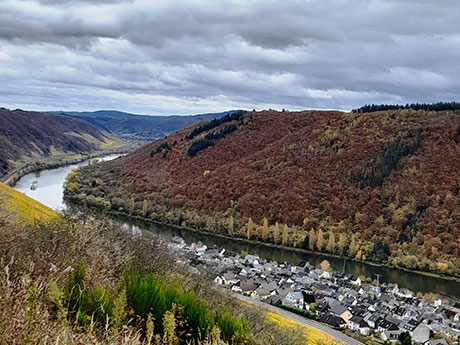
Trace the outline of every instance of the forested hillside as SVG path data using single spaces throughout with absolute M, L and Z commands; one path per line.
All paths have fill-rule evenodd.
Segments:
M 62 116 L 18 110 L 13 111 L 0 107 L 0 177 L 22 164 L 32 160 L 55 156 L 87 154 L 94 151 L 120 147 L 127 145 L 124 141 L 108 133 L 95 128 L 85 121 Z
M 148 145 L 124 157 L 105 164 L 86 168 L 69 177 L 66 196 L 76 202 L 168 223 L 257 240 L 341 255 L 357 260 L 370 260 L 393 266 L 454 275 L 460 275 L 460 116 L 452 111 L 435 112 L 400 109 L 367 114 L 326 111 L 282 112 L 269 111 L 242 113 L 220 121 L 189 128 Z

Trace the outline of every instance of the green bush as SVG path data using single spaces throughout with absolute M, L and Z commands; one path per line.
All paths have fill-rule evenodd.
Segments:
M 100 326 L 104 326 L 108 323 L 110 326 L 115 320 L 113 313 L 113 305 L 114 297 L 101 286 L 95 288 L 91 290 L 86 288 L 84 280 L 85 280 L 85 269 L 83 263 L 79 262 L 71 273 L 69 279 L 67 286 L 67 293 L 66 304 L 68 307 L 68 316 L 70 320 L 74 320 L 84 329 L 88 329 L 91 323 L 92 322 Z
M 232 344 L 240 344 L 247 338 L 246 323 L 233 317 L 229 312 L 218 312 L 213 315 L 206 304 L 197 297 L 193 291 L 183 291 L 176 282 L 167 282 L 151 273 L 144 276 L 136 273 L 130 272 L 125 277 L 128 306 L 132 307 L 135 313 L 146 320 L 149 315 L 153 315 L 156 332 L 161 332 L 164 328 L 163 322 L 165 313 L 172 309 L 174 304 L 183 307 L 183 317 L 185 321 L 184 327 L 189 335 L 190 333 L 194 339 L 205 339 L 215 324 L 221 329 L 223 340 Z
M 245 321 L 234 318 L 229 312 L 217 311 L 214 317 L 214 321 L 221 331 L 221 339 L 230 344 L 238 344 L 243 342 L 247 337 L 247 325 Z
M 189 292 L 184 293 L 178 297 L 176 303 L 184 307 L 184 314 L 191 333 L 196 338 L 198 338 L 206 336 L 210 328 L 212 321 L 209 314 L 207 306 L 202 302 L 198 299 L 192 291 L 187 291 Z
M 84 291 L 85 268 L 83 263 L 79 262 L 73 269 L 70 274 L 69 280 L 67 286 L 67 304 L 68 314 L 71 319 L 74 319 L 81 308 L 83 291 Z

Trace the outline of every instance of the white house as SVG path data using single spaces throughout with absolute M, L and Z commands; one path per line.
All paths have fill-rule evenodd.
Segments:
M 304 302 L 304 298 L 302 293 L 297 291 L 295 292 L 290 292 L 286 295 L 285 299 L 289 302 L 289 305 L 299 308 L 303 309 Z
M 220 285 L 222 285 L 224 282 L 223 278 L 219 276 L 217 276 L 214 280 L 214 282 Z

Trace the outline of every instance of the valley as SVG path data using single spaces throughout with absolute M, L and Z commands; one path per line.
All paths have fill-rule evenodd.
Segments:
M 55 114 L 76 118 L 83 119 L 97 128 L 107 131 L 129 142 L 145 144 L 164 137 L 180 130 L 198 123 L 222 117 L 228 114 L 233 114 L 235 110 L 219 113 L 200 114 L 187 116 L 171 115 L 156 116 L 152 115 L 141 115 L 126 113 L 117 111 L 102 110 L 93 112 L 69 112 L 63 111 L 59 112 L 55 112 Z
M 94 158 L 77 165 L 66 164 L 62 167 L 36 171 L 18 180 L 15 189 L 55 209 L 64 210 L 63 195 L 67 201 L 67 211 L 75 212 L 103 218 L 102 212 L 111 214 L 111 224 L 135 236 L 140 234 L 147 239 L 158 238 L 185 259 L 191 272 L 197 273 L 204 268 L 217 282 L 257 300 L 265 301 L 264 284 L 276 284 L 277 288 L 269 297 L 270 301 L 276 297 L 286 309 L 302 314 L 308 312 L 308 304 L 292 304 L 284 294 L 290 286 L 281 284 L 289 276 L 296 287 L 292 294 L 304 285 L 304 293 L 315 294 L 315 300 L 321 302 L 326 294 L 333 301 L 310 316 L 334 327 L 332 305 L 338 297 L 331 291 L 339 289 L 346 299 L 336 302 L 343 306 L 349 300 L 367 308 L 368 300 L 380 301 L 383 295 L 409 308 L 414 308 L 404 300 L 411 294 L 411 300 L 432 308 L 431 300 L 444 298 L 444 303 L 455 304 L 460 290 L 458 281 L 387 267 L 388 262 L 369 262 L 365 259 L 349 256 L 354 237 L 324 227 L 310 228 L 305 239 L 297 244 L 291 241 L 290 236 L 299 236 L 295 231 L 302 232 L 307 223 L 304 218 L 301 226 L 283 223 L 282 217 L 273 227 L 264 216 L 261 223 L 255 215 L 240 223 L 245 210 L 238 205 L 232 213 L 220 214 L 221 221 L 212 222 L 213 210 L 209 208 L 200 227 L 174 208 L 161 211 L 145 196 L 141 202 L 129 183 L 118 189 L 126 179 L 113 175 L 120 166 L 130 169 L 137 167 L 134 158 L 147 148 L 150 158 L 159 165 L 151 167 L 149 178 L 155 178 L 167 165 L 170 177 L 193 176 L 194 166 L 188 163 L 216 149 L 231 149 L 232 141 L 221 146 L 222 142 L 260 120 L 270 118 L 275 113 L 256 113 L 236 112 L 208 122 L 204 122 L 143 147 L 123 157 L 118 154 Z M 388 176 L 405 169 L 400 160 L 416 154 L 429 129 L 406 135 L 402 145 L 403 134 L 397 133 L 396 138 L 374 162 L 382 167 L 364 173 L 351 175 L 359 190 L 385 188 Z M 202 176 L 210 182 L 206 188 L 215 188 L 211 175 L 217 170 L 219 153 L 213 153 L 213 160 L 208 162 Z M 383 314 L 382 324 L 391 320 L 402 333 L 406 321 L 395 321 L 395 310 L 389 305 L 381 305 L 389 310 Z M 294 164 L 299 173 L 303 170 L 300 157 L 293 163 L 288 160 L 293 156 L 287 155 L 288 159 L 269 175 L 273 178 L 287 166 Z M 315 328 L 324 329 L 337 340 L 347 343 L 355 343 L 353 339 L 331 331 L 319 324 Z M 182 175 L 170 167 L 186 163 L 192 168 L 192 175 Z M 325 280 L 317 266 L 323 266 L 326 259 L 330 267 L 329 276 Z M 428 114 L 449 121 L 453 121 L 453 130 L 457 124 L 455 115 Z M 354 281 L 363 281 L 363 296 L 355 296 Z M 331 240 L 335 235 L 348 237 L 351 242 L 336 244 Z M 270 139 L 279 146 L 278 140 L 286 140 L 285 135 L 271 136 L 265 147 L 270 148 Z M 315 115 L 308 113 L 288 114 L 298 121 Z M 264 268 L 260 274 L 257 266 L 247 264 L 248 258 L 255 258 Z M 121 193 L 132 196 L 124 203 L 111 198 Z M 285 154 L 296 146 L 285 142 L 281 151 Z M 389 158 L 393 151 L 403 156 L 394 163 Z M 358 319 L 360 313 L 355 305 L 348 307 Z M 321 233 L 324 229 L 324 247 L 318 247 Z M 287 132 L 295 138 L 294 129 L 302 126 L 298 123 Z M 322 113 L 324 119 L 341 113 Z M 254 286 L 253 290 L 237 290 L 246 285 Z M 172 221 L 171 215 L 182 217 L 182 221 Z M 365 248 L 366 244 L 360 236 L 359 248 Z M 455 334 L 455 330 L 446 327 L 443 332 Z M 295 315 L 282 314 L 292 320 L 297 320 Z M 275 157 L 256 158 L 267 162 Z M 391 290 L 393 286 L 399 287 L 398 294 Z M 251 134 L 257 136 L 257 130 L 253 126 Z M 265 271 L 269 264 L 275 271 Z M 376 287 L 383 290 L 374 296 Z M 110 181 L 110 194 L 105 186 Z M 201 210 L 195 208 L 193 212 L 199 215 Z M 137 193 L 143 191 L 137 183 Z M 281 195 L 277 189 L 271 189 L 277 195 Z M 380 326 L 374 330 L 384 333 Z M 236 157 L 245 157 L 242 151 Z M 163 173 L 163 182 L 169 177 Z M 311 235 L 316 237 L 314 242 L 310 241 Z M 363 309 L 362 318 L 367 315 Z M 346 328 L 353 328 L 348 322 Z M 361 333 L 361 327 L 354 330 Z M 246 145 L 246 150 L 254 148 Z M 308 286 L 316 286 L 310 291 Z M 314 308 L 322 308 L 322 303 Z M 236 169 L 240 164 L 231 166 Z M 355 338 L 359 335 L 350 333 Z
M 455 112 L 402 109 L 366 114 L 312 111 L 304 112 L 251 112 L 238 114 L 176 133 L 106 164 L 81 169 L 69 179 L 65 197 L 78 204 L 84 200 L 88 206 L 120 214 L 227 236 L 335 255 L 359 262 L 371 262 L 381 265 L 457 277 L 460 273 L 459 236 L 460 220 L 458 173 L 460 146 L 454 138 L 460 126 L 460 117 Z
M 288 262 L 294 265 L 304 262 L 308 262 L 317 267 L 324 260 L 329 260 L 332 269 L 339 272 L 343 271 L 356 277 L 363 276 L 373 280 L 379 274 L 381 283 L 395 283 L 416 293 L 435 293 L 445 297 L 460 298 L 460 283 L 454 280 L 444 279 L 408 271 L 344 259 L 339 256 L 332 256 L 327 253 L 319 253 L 299 248 L 291 248 L 255 240 L 249 241 L 243 238 L 233 238 L 225 234 L 218 234 L 175 225 L 159 223 L 144 219 L 140 216 L 132 217 L 111 212 L 115 222 L 122 225 L 129 232 L 135 234 L 153 234 L 166 238 L 170 241 L 174 238 L 183 238 L 188 245 L 201 242 L 210 248 L 224 248 L 229 251 L 238 253 L 242 252 L 257 255 L 266 260 L 280 262 Z M 66 207 L 63 199 L 66 176 L 75 168 L 88 166 L 89 160 L 78 165 L 69 165 L 64 167 L 32 173 L 21 178 L 15 186 L 16 190 L 27 195 L 52 209 L 62 210 Z M 95 158 L 95 162 L 105 162 L 116 159 L 119 155 L 110 155 L 110 156 Z M 33 180 L 38 182 L 37 190 L 30 190 L 30 184 Z M 83 205 L 71 204 L 67 206 L 79 208 Z
M 460 78 L 460 7 L 457 1 L 351 1 L 281 1 L 9 0 L 0 2 L 0 345 L 460 345 Z

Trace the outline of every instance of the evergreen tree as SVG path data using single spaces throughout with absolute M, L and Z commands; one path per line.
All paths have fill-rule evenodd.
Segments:
M 401 345 L 410 345 L 412 344 L 412 340 L 410 334 L 408 332 L 404 332 L 399 335 L 398 339 Z

